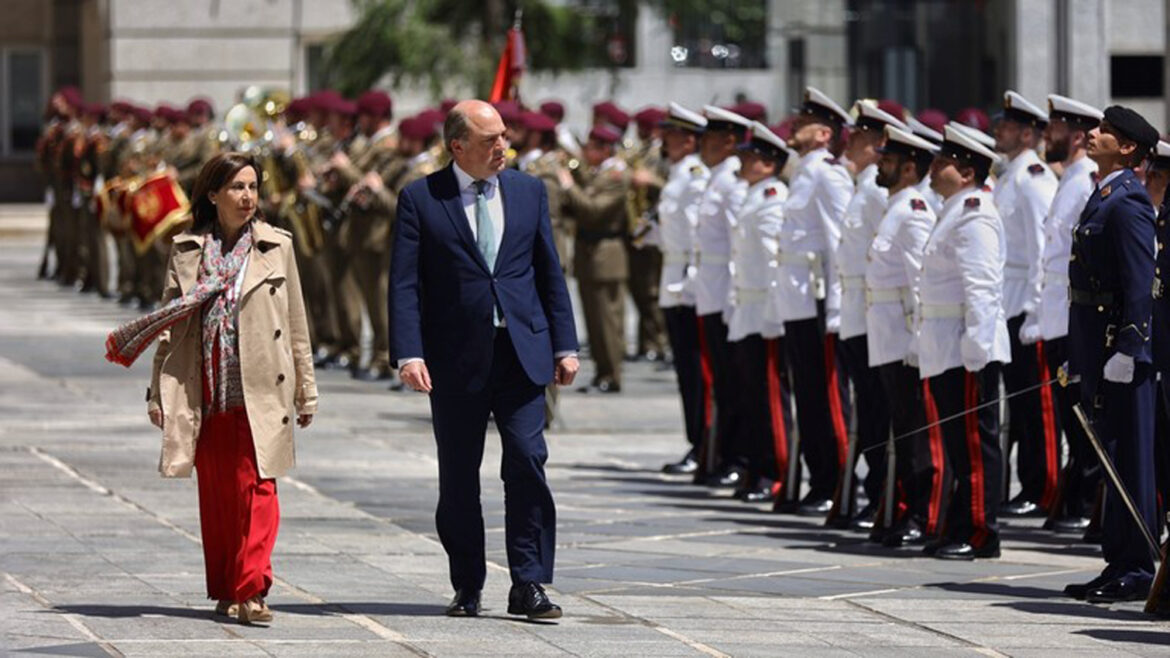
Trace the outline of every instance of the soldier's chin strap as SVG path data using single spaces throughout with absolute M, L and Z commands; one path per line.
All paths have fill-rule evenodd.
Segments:
M 962 418 L 968 415 L 989 407 L 995 406 L 1006 400 L 1058 383 L 1064 386 L 1080 378 L 1069 380 L 1061 369 L 1059 376 L 1050 379 L 985 402 L 938 420 L 906 433 L 896 436 L 889 440 L 869 447 L 861 451 L 861 455 L 877 448 L 886 448 L 900 441 L 949 422 Z

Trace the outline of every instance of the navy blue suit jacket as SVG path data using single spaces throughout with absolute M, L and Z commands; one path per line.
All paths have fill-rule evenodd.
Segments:
M 1101 377 L 1105 362 L 1117 352 L 1131 356 L 1139 363 L 1150 363 L 1152 358 L 1150 341 L 1152 320 L 1155 244 L 1154 208 L 1146 190 L 1133 171 L 1127 169 L 1090 197 L 1075 228 L 1069 269 L 1070 289 L 1110 297 L 1112 301 L 1089 304 L 1072 303 L 1070 307 L 1069 348 L 1069 371 L 1082 376 L 1082 394 L 1092 396 Z
M 1170 249 L 1166 248 L 1170 245 L 1170 195 L 1166 195 L 1157 217 L 1155 230 L 1157 245 L 1155 277 L 1156 277 L 1152 337 L 1155 368 L 1163 373 L 1170 373 Z
M 405 187 L 399 196 L 391 264 L 389 298 L 392 359 L 424 358 L 436 393 L 476 393 L 486 386 L 491 370 L 494 340 L 493 306 L 499 307 L 518 358 L 531 382 L 543 386 L 551 382 L 554 372 L 554 353 L 575 352 L 578 346 L 571 304 L 552 235 L 546 190 L 541 180 L 509 168 L 499 173 L 499 186 L 504 214 L 504 229 L 494 268 L 490 271 L 475 242 L 451 165 Z

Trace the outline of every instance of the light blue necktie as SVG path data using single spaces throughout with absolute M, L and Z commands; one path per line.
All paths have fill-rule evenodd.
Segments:
M 478 180 L 474 182 L 476 190 L 475 208 L 477 239 L 477 245 L 487 265 L 490 273 L 494 270 L 497 253 L 497 246 L 495 240 L 494 229 L 487 203 L 486 190 L 489 184 L 483 180 Z M 497 327 L 501 326 L 500 313 L 497 305 L 493 304 L 493 325 Z

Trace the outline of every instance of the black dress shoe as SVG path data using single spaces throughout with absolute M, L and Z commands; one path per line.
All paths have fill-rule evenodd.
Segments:
M 693 450 L 685 455 L 682 459 L 677 462 L 667 464 L 662 467 L 662 473 L 670 475 L 693 475 L 698 469 L 698 463 Z
M 747 503 L 770 503 L 774 501 L 776 497 L 776 491 L 774 490 L 773 483 L 769 481 L 763 481 L 746 491 L 743 495 L 742 500 Z
M 796 513 L 801 516 L 823 516 L 829 513 L 833 508 L 833 502 L 831 498 L 817 499 L 810 499 L 806 498 L 799 506 Z
M 136 299 L 134 295 L 126 293 L 119 296 L 117 302 L 119 305 L 128 307 L 133 305 L 136 303 Z
M 1021 495 L 1016 498 L 1000 506 L 1000 514 L 1004 516 L 1019 517 L 1038 516 L 1044 513 L 1042 508 L 1035 502 L 1025 499 Z
M 560 607 L 550 601 L 542 586 L 534 581 L 518 585 L 514 585 L 509 592 L 508 614 L 525 616 L 531 620 L 541 620 L 558 619 L 563 615 Z
M 1149 594 L 1151 579 L 1147 577 L 1129 576 L 1124 576 L 1119 578 L 1106 582 L 1086 593 L 1085 600 L 1090 603 L 1104 603 L 1109 604 L 1130 601 L 1145 600 Z
M 926 556 L 932 557 L 936 555 L 939 549 L 950 544 L 950 542 L 943 538 L 939 537 L 928 541 L 923 545 L 922 553 Z
M 983 547 L 976 547 L 966 542 L 958 542 L 940 546 L 933 555 L 937 559 L 970 561 L 976 558 L 998 558 L 1000 554 L 1000 547 L 998 542 L 987 542 Z
M 1088 527 L 1090 523 L 1090 519 L 1083 517 L 1064 517 L 1054 521 L 1052 525 L 1052 530 L 1057 533 L 1068 534 L 1076 534 L 1083 533 Z
M 473 617 L 478 615 L 480 610 L 480 604 L 481 592 L 477 589 L 464 588 L 457 590 L 451 602 L 446 609 L 445 614 L 452 617 Z
M 1088 592 L 1096 589 L 1102 585 L 1114 579 L 1109 575 L 1101 574 L 1086 583 L 1070 584 L 1065 586 L 1063 590 L 1064 594 L 1072 598 L 1079 600 L 1085 600 Z
M 860 531 L 870 531 L 875 527 L 878 503 L 869 503 L 850 520 L 850 528 Z
M 621 386 L 611 380 L 602 380 L 597 383 L 596 388 L 597 392 L 611 394 L 616 393 L 620 393 L 621 390 Z
M 352 376 L 357 380 L 370 382 L 379 381 L 387 381 L 393 378 L 393 373 L 388 367 L 380 366 L 373 366 L 369 368 L 359 369 L 354 371 Z
M 913 521 L 908 521 L 888 531 L 887 531 L 882 539 L 882 545 L 888 547 L 894 548 L 904 546 L 921 545 L 925 543 L 926 537 L 917 523 Z
M 744 482 L 745 477 L 742 471 L 735 467 L 730 467 L 709 478 L 707 482 L 708 486 L 719 488 L 733 488 L 738 487 Z
M 1100 545 L 1103 537 L 1102 532 L 1102 526 L 1093 526 L 1091 523 L 1082 537 L 1082 542 L 1087 544 Z

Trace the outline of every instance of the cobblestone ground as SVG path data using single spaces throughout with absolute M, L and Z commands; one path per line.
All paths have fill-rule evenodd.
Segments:
M 246 627 L 213 619 L 204 588 L 194 481 L 161 479 L 155 474 L 160 438 L 146 420 L 143 398 L 149 358 L 127 371 L 103 361 L 104 335 L 132 312 L 32 278 L 42 242 L 43 212 L 30 206 L 0 209 L 0 648 L 10 655 L 106 656 L 617 655 L 625 656 L 882 655 L 1168 655 L 1170 628 L 1142 614 L 1137 604 L 1100 608 L 1061 597 L 1063 584 L 1089 579 L 1102 567 L 1097 549 L 1038 530 L 1039 520 L 1008 521 L 1002 559 L 972 563 L 943 562 L 865 544 L 859 534 L 824 528 L 818 521 L 778 515 L 657 474 L 660 464 L 681 454 L 679 410 L 670 373 L 642 363 L 630 367 L 627 390 L 619 396 L 564 394 L 564 426 L 550 434 L 549 475 L 559 506 L 558 570 L 551 594 L 567 611 L 560 624 L 530 624 L 507 617 L 498 439 L 491 433 L 482 474 L 491 566 L 484 596 L 488 614 L 478 619 L 449 619 L 440 615 L 450 596 L 445 559 L 435 535 L 436 466 L 425 397 L 353 381 L 341 372 L 320 372 L 321 412 L 312 428 L 298 435 L 298 470 L 279 482 L 283 520 L 273 561 L 278 579 L 269 599 L 277 617 L 270 628 Z

